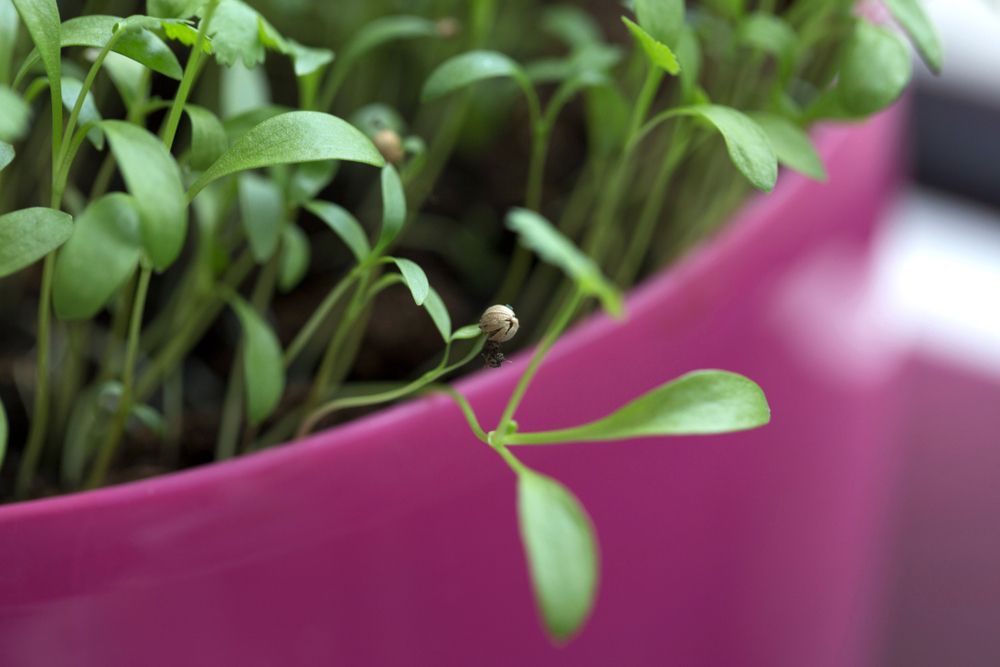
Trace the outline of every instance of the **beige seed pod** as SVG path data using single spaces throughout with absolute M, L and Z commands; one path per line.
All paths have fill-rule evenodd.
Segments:
M 512 338 L 516 333 L 519 327 L 519 322 L 514 312 L 508 305 L 494 305 L 485 310 L 481 317 L 479 325 L 482 332 L 486 334 L 489 341 L 496 343 L 502 343 Z
M 398 133 L 390 129 L 382 129 L 375 133 L 372 139 L 376 147 L 386 160 L 393 165 L 398 165 L 402 163 L 405 156 L 405 151 L 402 144 L 402 141 Z

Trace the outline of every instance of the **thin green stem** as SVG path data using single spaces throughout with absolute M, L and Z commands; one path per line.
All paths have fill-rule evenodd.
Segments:
M 20 499 L 27 497 L 33 485 L 35 474 L 44 445 L 49 418 L 49 358 L 51 315 L 51 299 L 55 257 L 54 252 L 45 256 L 38 312 L 38 350 L 34 404 L 29 435 L 15 484 L 15 498 Z
M 525 370 L 522 374 L 512 394 L 496 428 L 492 441 L 495 446 L 502 445 L 503 439 L 510 427 L 515 413 L 538 369 L 545 356 L 572 319 L 583 300 L 583 293 L 578 287 L 572 297 L 565 302 L 535 350 Z
M 102 485 L 116 453 L 124 432 L 125 423 L 133 405 L 133 389 L 136 363 L 139 349 L 139 342 L 146 299 L 153 269 L 149 266 L 143 266 L 140 270 L 130 321 L 124 368 L 122 375 L 122 391 L 112 425 L 99 449 L 91 474 L 86 481 L 85 488 L 95 488 Z
M 471 405 L 464 396 L 451 386 L 443 385 L 433 385 L 429 388 L 431 393 L 437 392 L 446 394 L 452 398 L 461 410 L 470 428 L 479 440 L 488 444 L 488 435 L 482 427 Z
M 292 364 L 331 313 L 343 294 L 358 277 L 360 273 L 359 267 L 356 268 L 343 277 L 327 295 L 287 348 L 284 355 L 284 360 L 286 368 Z
M 204 16 L 200 22 L 197 36 L 168 116 L 162 131 L 163 143 L 169 151 L 172 147 L 183 111 L 191 89 L 200 71 L 201 61 L 204 55 L 203 46 L 207 35 L 207 31 L 218 4 L 218 0 L 213 0 L 208 3 Z

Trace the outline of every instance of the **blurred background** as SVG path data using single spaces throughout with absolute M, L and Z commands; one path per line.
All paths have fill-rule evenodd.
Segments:
M 854 302 L 884 325 L 880 333 L 908 350 L 904 372 L 902 451 L 883 580 L 886 590 L 881 664 L 893 667 L 956 665 L 985 667 L 1000 664 L 1000 528 L 997 521 L 1000 499 L 1000 221 L 1000 6 L 979 0 L 931 0 L 926 3 L 943 41 L 946 58 L 943 75 L 934 77 L 917 64 L 918 78 L 911 110 L 912 178 L 883 226 L 868 291 Z

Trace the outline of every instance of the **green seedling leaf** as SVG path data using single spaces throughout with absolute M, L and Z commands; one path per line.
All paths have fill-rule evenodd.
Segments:
M 327 49 L 307 47 L 291 39 L 284 37 L 267 21 L 262 17 L 258 17 L 259 37 L 266 47 L 277 51 L 290 57 L 293 63 L 294 71 L 297 77 L 305 77 L 318 71 L 334 60 L 334 53 Z
M 61 98 L 61 71 L 60 40 L 61 28 L 58 7 L 55 0 L 13 0 L 13 3 L 30 35 L 41 60 L 51 87 L 51 95 L 55 106 Z M 54 115 L 61 112 L 61 107 L 52 111 Z M 61 124 L 61 118 L 56 117 L 56 125 Z
M 219 178 L 241 171 L 280 164 L 326 160 L 345 160 L 359 162 L 381 167 L 384 163 L 382 156 L 364 134 L 342 119 L 325 113 L 306 111 L 294 111 L 275 116 L 260 123 L 237 140 L 232 147 L 207 169 L 190 188 L 189 195 L 192 198 L 209 183 Z
M 0 85 L 0 108 L 2 112 L 0 116 L 0 141 L 10 142 L 19 140 L 23 136 L 27 129 L 30 116 L 30 108 L 15 91 L 4 85 Z
M 446 343 L 451 339 L 452 333 L 450 316 L 443 302 L 438 294 L 433 287 L 428 287 L 426 298 L 424 299 L 423 306 L 430 316 L 435 326 Z
M 681 67 L 679 78 L 681 89 L 681 99 L 686 103 L 692 102 L 694 93 L 700 76 L 702 61 L 702 52 L 696 33 L 690 29 L 684 29 L 677 42 L 676 55 Z
M 459 340 L 467 340 L 476 338 L 482 334 L 482 332 L 478 324 L 471 324 L 460 328 L 452 333 L 451 338 L 452 341 Z
M 745 45 L 773 55 L 782 60 L 790 56 L 796 47 L 797 36 L 793 28 L 781 18 L 765 12 L 755 12 L 747 16 L 741 23 L 737 30 L 737 38 Z
M 254 259 L 259 263 L 263 263 L 272 257 L 278 246 L 284 221 L 284 201 L 280 187 L 271 179 L 252 173 L 243 173 L 238 176 L 238 191 L 241 219 Z
M 930 69 L 936 73 L 940 73 L 942 62 L 942 49 L 934 27 L 924 10 L 919 0 L 886 0 L 886 3 L 896 20 L 908 35 L 921 57 Z
M 422 95 L 424 101 L 432 100 L 478 82 L 495 78 L 512 78 L 525 90 L 530 90 L 530 83 L 524 70 L 510 58 L 500 53 L 492 51 L 471 51 L 448 59 L 434 70 L 424 85 Z
M 684 28 L 685 0 L 635 0 L 635 11 L 639 24 L 649 36 L 663 44 L 676 46 L 678 40 Z
M 770 409 L 761 388 L 746 377 L 730 372 L 714 370 L 703 370 L 693 372 L 653 389 L 604 418 L 590 423 L 571 428 L 533 433 L 515 433 L 505 437 L 505 445 L 531 445 L 616 440 L 654 436 L 719 434 L 756 428 L 770 422 Z
M 633 35 L 651 63 L 672 75 L 677 75 L 680 71 L 680 66 L 672 50 L 665 44 L 659 41 L 650 35 L 641 27 L 626 17 L 622 17 L 623 22 Z
M 16 8 L 10 0 L 0 0 L 0 81 L 8 81 L 19 27 L 19 21 Z
M 303 279 L 308 269 L 310 258 L 310 246 L 308 238 L 295 224 L 286 225 L 282 233 L 281 253 L 279 259 L 277 284 L 279 289 L 285 293 L 289 292 L 297 286 Z
M 590 14 L 579 7 L 568 5 L 559 5 L 551 7 L 544 7 L 541 24 L 542 29 L 563 41 L 567 45 L 574 49 L 586 47 L 602 41 L 603 37 L 599 26 Z
M 405 283 L 410 290 L 416 305 L 419 306 L 423 305 L 429 293 L 429 282 L 422 268 L 413 261 L 401 258 L 391 258 L 397 267 Z
M 188 18 L 194 16 L 206 0 L 148 0 L 147 5 L 147 13 L 151 16 L 163 18 Z
M 106 56 L 103 67 L 111 79 L 127 109 L 131 110 L 140 98 L 144 80 L 143 74 L 147 69 L 138 62 L 110 51 Z
M 104 144 L 104 136 L 97 124 L 101 121 L 102 117 L 96 105 L 92 92 L 88 90 L 78 116 L 78 123 L 80 127 L 90 124 L 95 125 L 87 132 L 88 140 L 99 150 L 103 150 Z M 68 112 L 72 110 L 83 88 L 82 82 L 74 78 L 63 76 L 61 90 L 63 103 Z
M 395 41 L 425 37 L 433 37 L 439 35 L 436 23 L 421 17 L 404 15 L 382 17 L 366 24 L 346 45 L 339 55 L 339 67 L 345 70 L 363 55 L 385 44 Z
M 872 25 L 859 19 L 855 24 L 855 30 L 841 61 L 839 79 L 835 92 L 841 108 L 849 114 L 855 116 L 867 116 L 888 106 L 898 98 L 910 80 L 911 72 L 911 59 L 905 44 L 895 34 L 884 28 Z
M 184 107 L 192 126 L 191 149 L 189 160 L 191 168 L 200 171 L 204 170 L 220 157 L 228 149 L 228 139 L 224 128 L 220 120 L 209 110 L 203 107 L 187 103 Z
M 571 492 L 556 480 L 530 470 L 518 471 L 518 508 L 519 526 L 536 601 L 547 632 L 554 641 L 565 642 L 578 632 L 590 614 L 596 597 L 599 572 L 598 546 L 592 522 L 581 504 Z
M 285 380 L 284 373 L 283 354 L 279 341 L 269 326 L 249 304 L 237 296 L 232 296 L 231 304 L 242 324 L 244 335 L 244 367 L 246 402 L 247 413 L 251 424 L 257 425 L 269 416 L 277 406 L 283 393 Z
M 787 167 L 819 181 L 826 181 L 826 172 L 820 157 L 806 132 L 796 124 L 784 117 L 776 114 L 761 112 L 749 114 L 753 120 L 762 128 L 770 141 L 779 162 Z
M 347 211 L 338 205 L 322 201 L 313 201 L 306 204 L 305 208 L 321 219 L 339 236 L 355 257 L 358 263 L 363 262 L 371 255 L 372 251 L 364 231 L 359 222 Z
M 3 402 L 0 399 L 0 467 L 2 467 L 6 452 L 9 435 L 8 421 Z
M 599 299 L 606 310 L 615 317 L 622 318 L 623 310 L 620 293 L 601 273 L 599 267 L 587 256 L 578 249 L 543 217 L 535 212 L 521 208 L 514 208 L 507 214 L 507 227 L 518 234 L 522 244 L 533 251 L 542 259 L 560 268 L 587 293 Z
M 16 154 L 14 147 L 10 144 L 0 140 L 0 171 L 1 171 L 12 162 Z
M 112 50 L 143 65 L 156 72 L 177 80 L 181 79 L 183 72 L 178 60 L 167 44 L 154 34 L 145 28 L 129 27 L 119 38 Z M 104 47 L 115 32 L 115 26 L 125 20 L 119 17 L 102 15 L 88 15 L 68 20 L 61 26 L 61 47 L 80 46 L 99 48 Z
M 187 23 L 177 23 L 164 21 L 162 25 L 164 34 L 168 39 L 177 41 L 186 46 L 193 47 L 198 42 L 198 30 Z M 211 55 L 214 53 L 211 38 L 206 35 L 203 39 L 201 48 L 204 53 Z
M 62 247 L 57 257 L 53 282 L 53 303 L 57 315 L 64 320 L 87 319 L 97 314 L 134 271 L 140 259 L 141 247 L 138 210 L 132 197 L 124 193 L 112 193 L 94 201 L 75 220 L 71 237 Z
M 48 208 L 37 207 L 19 210 L 0 216 L 0 278 L 9 275 L 35 262 L 65 243 L 72 233 L 72 217 L 66 213 Z
M 174 262 L 182 250 L 187 231 L 187 209 L 179 167 L 157 136 L 142 128 L 124 121 L 108 120 L 99 124 L 107 136 L 123 177 L 139 211 L 141 236 L 143 248 L 157 270 L 161 272 Z
M 252 68 L 264 61 L 265 55 L 265 45 L 261 39 L 259 27 L 260 14 L 240 0 L 220 0 L 208 29 L 208 34 L 211 38 L 215 57 L 220 64 L 230 67 L 240 61 L 246 68 Z M 198 13 L 203 17 L 205 11 L 203 7 Z
M 270 86 L 263 68 L 247 68 L 242 63 L 238 63 L 221 71 L 221 78 L 220 105 L 222 116 L 228 119 L 234 116 L 267 108 L 271 102 Z M 257 122 L 264 120 L 270 116 L 259 117 Z
M 406 205 L 405 194 L 402 183 L 396 170 L 392 165 L 387 164 L 383 167 L 381 175 L 381 182 L 383 209 L 382 224 L 378 240 L 376 244 L 376 252 L 384 251 L 395 239 L 401 230 L 406 218 Z
M 663 113 L 660 118 L 682 115 L 696 116 L 705 119 L 719 131 L 725 142 L 730 158 L 739 171 L 757 188 L 764 191 L 772 190 L 777 180 L 777 157 L 765 132 L 747 115 L 735 109 L 719 105 L 700 105 L 680 108 Z
M 528 65 L 525 71 L 530 80 L 535 83 L 566 81 L 574 78 L 600 75 L 604 74 L 620 62 L 622 57 L 622 52 L 618 47 L 602 44 L 593 44 L 576 49 L 569 57 L 538 60 Z

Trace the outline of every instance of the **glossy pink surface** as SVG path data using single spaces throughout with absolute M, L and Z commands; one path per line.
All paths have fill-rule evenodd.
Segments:
M 727 230 L 632 296 L 624 326 L 596 316 L 563 338 L 533 384 L 518 418 L 523 430 L 558 427 L 594 418 L 665 380 L 700 367 L 724 368 L 750 375 L 762 385 L 773 407 L 773 424 L 759 431 L 709 438 L 660 439 L 519 450 L 526 462 L 564 481 L 585 502 L 601 534 L 603 577 L 596 610 L 582 636 L 564 648 L 553 648 L 539 630 L 517 533 L 513 476 L 496 455 L 470 435 L 458 409 L 444 397 L 413 401 L 290 446 L 236 461 L 106 490 L 0 508 L 0 665 L 437 665 L 668 665 L 836 667 L 864 664 L 885 503 L 887 471 L 893 460 L 890 428 L 892 369 L 837 363 L 838 337 L 816 337 L 808 324 L 821 320 L 824 304 L 789 297 L 791 279 L 833 246 L 850 257 L 863 257 L 871 227 L 897 182 L 900 118 L 898 109 L 864 125 L 821 132 L 831 180 L 823 186 L 786 173 L 774 195 L 754 201 Z M 523 357 L 499 371 L 482 371 L 461 385 L 487 426 L 494 423 L 525 361 Z

